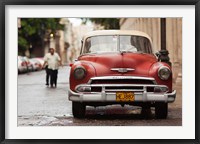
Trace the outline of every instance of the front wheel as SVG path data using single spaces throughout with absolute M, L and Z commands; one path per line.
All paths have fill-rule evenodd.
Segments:
M 77 118 L 84 118 L 85 117 L 86 105 L 84 103 L 76 102 L 72 102 L 72 112 L 74 117 Z
M 155 115 L 157 119 L 166 119 L 168 114 L 168 103 L 160 102 L 156 102 L 155 105 Z

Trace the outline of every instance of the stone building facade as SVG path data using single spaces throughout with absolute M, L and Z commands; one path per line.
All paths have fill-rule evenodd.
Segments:
M 83 24 L 80 24 L 82 25 L 74 26 L 73 29 L 73 47 L 72 51 L 73 49 L 72 61 L 73 61 L 80 55 L 81 47 L 82 43 L 81 45 L 81 41 L 84 35 L 88 32 L 92 31 L 94 29 L 92 28 L 94 27 Z
M 72 25 L 68 19 L 66 18 L 61 18 L 60 23 L 64 25 L 64 30 L 57 30 L 55 34 L 51 36 L 49 36 L 48 42 L 45 48 L 45 53 L 47 53 L 49 48 L 50 47 L 55 48 L 56 52 L 60 55 L 62 63 L 65 65 L 65 64 L 69 63 L 70 59 L 70 54 L 72 47 L 72 42 L 73 44 L 72 37 L 73 34 L 72 29 Z
M 170 62 L 172 63 L 173 77 L 174 82 L 181 82 L 182 78 L 182 18 L 166 18 L 166 47 L 169 52 Z M 120 21 L 120 29 L 125 30 L 137 30 L 142 31 L 148 34 L 152 39 L 153 44 L 154 52 L 161 50 L 161 18 L 121 18 Z
M 75 26 L 70 22 L 68 18 L 62 18 L 60 22 L 60 23 L 64 24 L 64 30 L 58 30 L 55 35 L 51 38 L 50 39 L 50 47 L 54 47 L 61 57 L 62 61 L 63 64 L 67 64 L 67 65 L 75 60 L 79 56 L 81 47 L 81 40 L 84 34 L 88 32 L 93 30 L 93 28 L 94 27 L 83 24 L 82 24 Z

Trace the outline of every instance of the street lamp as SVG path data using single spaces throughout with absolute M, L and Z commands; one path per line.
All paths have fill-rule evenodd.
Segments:
M 51 33 L 50 36 L 52 39 L 54 37 L 53 33 Z
M 161 26 L 161 50 L 159 52 L 159 60 L 160 58 L 161 62 L 165 62 L 169 64 L 171 67 L 171 64 L 170 59 L 168 55 L 169 53 L 167 49 L 166 48 L 166 18 L 161 18 L 161 24 L 160 22 Z

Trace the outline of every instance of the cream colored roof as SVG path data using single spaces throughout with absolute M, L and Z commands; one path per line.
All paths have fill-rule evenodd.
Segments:
M 105 35 L 131 35 L 142 36 L 148 38 L 151 42 L 151 40 L 150 36 L 143 32 L 134 30 L 95 30 L 97 31 L 92 31 L 85 34 L 83 38 L 84 39 L 92 36 Z

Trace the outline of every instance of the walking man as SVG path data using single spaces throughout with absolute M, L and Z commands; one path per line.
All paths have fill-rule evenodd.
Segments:
M 54 48 L 50 48 L 50 53 L 47 53 L 44 58 L 44 63 L 43 67 L 45 67 L 46 63 L 48 65 L 48 69 L 50 73 L 50 84 L 52 88 L 54 84 L 55 88 L 57 85 L 57 77 L 59 65 L 63 66 L 62 65 L 61 60 L 59 55 L 55 52 Z

